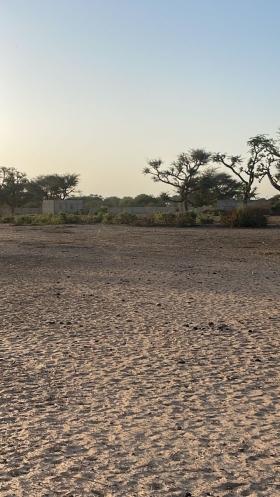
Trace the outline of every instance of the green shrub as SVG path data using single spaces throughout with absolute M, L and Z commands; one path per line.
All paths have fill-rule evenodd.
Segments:
M 242 208 L 223 214 L 221 218 L 221 222 L 227 226 L 232 227 L 244 227 L 259 228 L 267 226 L 267 218 L 261 210 L 257 209 L 246 208 Z
M 175 225 L 180 227 L 184 227 L 195 226 L 196 224 L 196 215 L 194 212 L 190 211 L 191 212 L 180 213 L 176 214 Z
M 205 214 L 200 214 L 198 217 L 198 223 L 203 225 L 207 225 L 215 223 L 214 222 L 214 218 L 209 215 Z
M 81 224 L 81 222 L 84 216 L 82 214 L 66 213 L 60 213 L 59 215 L 61 222 L 61 224 Z
M 271 213 L 274 215 L 280 215 L 280 199 L 276 199 L 278 200 L 274 201 L 271 207 Z
M 108 212 L 107 212 L 103 214 L 102 219 L 102 223 L 107 224 L 113 224 L 114 222 L 114 215 Z
M 97 212 L 93 214 L 88 214 L 88 216 L 87 220 L 91 221 L 90 222 L 90 224 L 94 224 L 101 223 L 103 219 L 103 217 L 105 213 L 100 211 Z
M 137 226 L 148 227 L 155 226 L 154 215 L 144 215 L 146 216 L 141 216 L 137 217 L 137 218 L 134 224 Z
M 138 217 L 134 214 L 123 212 L 124 213 L 120 213 L 114 216 L 113 223 L 116 224 L 123 224 L 132 225 L 136 224 L 137 218 Z
M 14 217 L 13 215 L 6 215 L 8 216 L 4 216 L 0 218 L 0 222 L 5 224 L 9 224 L 14 223 L 15 218 Z
M 153 225 L 158 226 L 174 226 L 176 223 L 176 215 L 172 213 L 159 213 L 161 212 L 153 214 L 152 219 Z
M 32 216 L 30 215 L 17 215 L 19 216 L 15 216 L 14 220 L 14 224 L 17 225 L 23 225 L 32 224 Z

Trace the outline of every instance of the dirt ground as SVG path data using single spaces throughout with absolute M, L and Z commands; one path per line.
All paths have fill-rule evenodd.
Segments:
M 174 229 L 91 226 L 16 227 L 0 226 L 0 273 L 1 277 L 0 352 L 1 383 L 0 388 L 0 497 L 75 497 L 79 496 L 120 497 L 260 497 L 280 497 L 280 420 L 279 409 L 280 249 L 280 230 L 232 230 L 212 228 Z

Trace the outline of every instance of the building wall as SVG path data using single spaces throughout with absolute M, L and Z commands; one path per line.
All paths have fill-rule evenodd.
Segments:
M 43 200 L 42 206 L 42 210 L 43 214 L 49 214 L 70 213 L 75 213 L 80 212 L 83 208 L 83 200 L 77 199 L 68 199 L 64 200 Z
M 17 215 L 24 215 L 37 214 L 41 214 L 42 212 L 42 208 L 40 207 L 36 208 L 26 207 L 18 207 L 20 208 L 16 208 L 14 212 Z M 11 215 L 11 209 L 7 206 L 1 206 L 0 209 L 0 215 L 5 216 Z
M 240 208 L 244 207 L 243 206 L 242 202 L 232 199 L 224 199 L 226 200 L 221 200 L 217 202 L 217 209 L 220 210 L 229 211 L 233 209 Z M 250 200 L 247 205 L 248 208 L 265 209 L 270 209 L 271 205 L 271 201 L 264 199 L 257 199 L 255 200 Z
M 174 213 L 178 211 L 180 209 L 179 204 L 175 204 L 167 207 L 158 207 L 154 206 L 148 207 L 117 207 L 108 209 L 110 213 L 114 214 L 127 213 L 136 215 L 142 217 L 156 213 Z

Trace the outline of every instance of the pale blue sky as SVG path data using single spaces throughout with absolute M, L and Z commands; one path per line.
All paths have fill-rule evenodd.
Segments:
M 200 147 L 237 154 L 243 152 L 246 139 L 258 133 L 274 134 L 280 123 L 280 69 L 279 60 L 280 38 L 280 0 L 43 0 L 0 0 L 0 35 L 1 51 L 0 84 L 0 165 L 14 166 L 31 176 L 51 172 L 81 172 L 81 190 L 87 193 L 113 194 L 122 195 L 161 191 L 165 188 L 155 185 L 140 173 L 147 159 L 160 156 L 167 161 L 191 147 Z M 261 192 L 267 194 L 276 192 L 263 185 Z

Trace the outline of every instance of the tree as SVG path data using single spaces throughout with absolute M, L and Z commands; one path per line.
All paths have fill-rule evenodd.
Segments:
M 191 196 L 191 201 L 194 207 L 199 207 L 205 205 L 215 205 L 218 200 L 232 198 L 237 199 L 242 196 L 243 186 L 242 182 L 236 180 L 231 176 L 224 172 L 218 172 L 214 169 L 208 169 L 197 179 L 197 183 L 195 191 Z
M 85 196 L 79 197 L 84 201 L 84 205 L 85 209 L 93 210 L 97 210 L 101 208 L 102 208 L 104 200 L 102 196 L 95 194 L 90 194 L 89 196 Z
M 157 206 L 162 205 L 162 200 L 160 197 L 156 197 L 152 195 L 144 194 L 138 194 L 133 200 L 133 206 L 140 207 L 146 207 Z
M 256 195 L 256 187 L 254 186 L 255 180 L 261 178 L 260 171 L 263 167 L 263 162 L 265 158 L 265 151 L 269 141 L 265 135 L 258 135 L 248 140 L 247 144 L 249 149 L 248 158 L 246 162 L 239 155 L 235 156 L 231 156 L 227 158 L 226 154 L 217 153 L 212 156 L 213 162 L 223 165 L 232 171 L 239 179 L 243 185 L 242 198 L 244 205 L 247 205 L 248 201 Z
M 111 196 L 104 199 L 104 206 L 111 208 L 118 207 L 119 207 L 120 203 L 120 198 L 115 196 Z
M 183 204 L 186 211 L 187 211 L 190 205 L 190 196 L 196 185 L 197 178 L 200 173 L 202 168 L 208 164 L 210 160 L 211 154 L 202 149 L 194 149 L 189 152 L 180 154 L 177 159 L 166 169 L 164 169 L 162 159 L 148 161 L 148 166 L 143 170 L 144 174 L 149 174 L 155 182 L 161 182 L 174 188 L 178 196 L 178 200 Z
M 271 211 L 275 214 L 279 215 L 280 213 L 280 194 L 278 194 L 269 199 L 269 201 L 271 205 Z
M 263 140 L 263 158 L 262 162 L 259 167 L 259 174 L 260 178 L 267 176 L 271 184 L 276 190 L 280 191 L 280 163 L 279 132 L 278 135 L 278 140 L 274 140 L 273 138 L 269 138 L 262 134 Z
M 133 198 L 129 196 L 124 196 L 126 197 L 121 198 L 119 202 L 119 207 L 129 207 L 133 205 L 133 200 L 134 200 Z
M 51 175 L 40 176 L 31 182 L 30 191 L 33 191 L 37 196 L 41 196 L 41 200 L 46 199 L 59 199 L 63 200 L 70 196 L 75 191 L 79 181 L 79 174 L 67 174 L 63 175 L 53 174 Z
M 16 207 L 23 205 L 27 199 L 27 192 L 28 180 L 25 174 L 12 167 L 9 168 L 5 167 L 0 167 L 0 201 L 1 203 L 10 207 L 12 213 L 14 213 Z
M 276 171 L 274 175 L 273 174 L 271 171 L 271 165 L 267 170 L 267 175 L 269 179 L 272 186 L 279 191 L 280 191 L 280 161 L 276 166 Z

